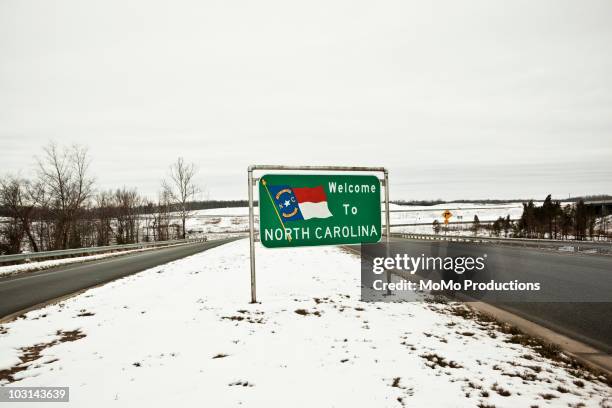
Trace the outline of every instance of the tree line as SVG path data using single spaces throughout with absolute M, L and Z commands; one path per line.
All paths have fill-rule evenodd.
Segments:
M 507 237 L 543 239 L 568 239 L 583 240 L 598 237 L 608 238 L 607 232 L 597 228 L 597 218 L 593 209 L 585 204 L 584 199 L 579 199 L 573 204 L 561 205 L 560 201 L 553 201 L 549 194 L 540 206 L 536 205 L 532 199 L 523 203 L 523 213 L 517 222 L 511 220 L 509 215 L 499 218 L 493 222 L 485 224 L 480 221 L 476 214 L 469 228 L 475 236 L 482 231 L 487 231 L 490 235 L 498 237 L 502 236 Z M 436 219 L 431 226 L 436 234 L 441 232 L 442 226 Z
M 523 203 L 523 212 L 517 224 L 518 236 L 522 237 L 533 238 L 566 239 L 570 238 L 578 240 L 592 239 L 597 234 L 596 227 L 597 218 L 593 209 L 585 205 L 585 201 L 581 199 L 573 205 L 568 204 L 562 207 L 560 201 L 553 201 L 550 194 L 548 195 L 541 206 L 535 206 L 532 200 L 527 203 Z
M 114 189 L 98 190 L 90 170 L 91 160 L 87 148 L 78 145 L 60 146 L 52 142 L 43 148 L 41 155 L 37 157 L 34 177 L 28 178 L 12 175 L 0 176 L 0 254 L 11 254 L 29 250 L 34 252 L 116 244 L 136 243 L 142 241 L 156 241 L 187 237 L 186 221 L 192 209 L 191 205 L 200 191 L 195 181 L 197 170 L 196 166 L 179 157 L 169 168 L 167 177 L 162 180 L 157 199 L 152 200 L 139 193 L 138 188 L 122 187 Z
M 444 200 L 440 199 L 430 200 L 391 200 L 390 203 L 406 206 L 430 206 L 442 204 L 464 203 L 485 204 L 497 204 L 520 203 L 525 203 L 534 200 L 530 199 L 522 199 L 466 199 Z M 563 200 L 565 202 L 570 202 L 577 203 L 586 199 L 590 201 L 603 200 L 612 200 L 612 195 L 604 194 L 597 194 L 595 195 L 589 195 L 574 197 L 569 197 Z

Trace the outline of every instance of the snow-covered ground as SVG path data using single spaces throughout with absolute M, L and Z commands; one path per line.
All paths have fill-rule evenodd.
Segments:
M 193 211 L 186 223 L 186 230 L 191 231 L 189 235 L 196 236 L 202 234 L 215 234 L 233 232 L 243 232 L 248 231 L 248 207 L 234 207 L 230 208 L 221 208 Z M 256 221 L 258 224 L 258 216 Z
M 449 204 L 441 204 L 430 206 L 404 206 L 392 205 L 391 210 L 401 210 L 406 212 L 391 212 L 391 225 L 425 223 L 425 225 L 396 227 L 392 228 L 392 232 L 404 232 L 428 234 L 434 234 L 432 224 L 436 219 L 443 227 L 444 220 L 443 213 L 447 208 L 452 213 L 451 222 L 470 222 L 474 220 L 474 216 L 478 216 L 480 222 L 495 221 L 500 217 L 504 218 L 509 215 L 511 220 L 520 218 L 523 208 L 521 203 L 496 204 L 453 203 Z M 463 234 L 474 235 L 470 230 L 470 225 L 451 224 L 449 233 L 456 235 L 461 235 Z
M 259 304 L 250 304 L 248 240 L 241 240 L 95 288 L 59 304 L 39 309 L 0 327 L 0 384 L 31 386 L 70 386 L 71 407 L 143 406 L 152 407 L 184 406 L 247 407 L 474 407 L 478 406 L 527 407 L 610 406 L 611 388 L 586 373 L 571 370 L 538 354 L 535 350 L 512 342 L 512 335 L 496 331 L 494 324 L 463 318 L 455 312 L 458 306 L 441 303 L 365 303 L 360 301 L 360 259 L 335 247 L 319 247 L 269 250 L 257 247 L 257 285 Z

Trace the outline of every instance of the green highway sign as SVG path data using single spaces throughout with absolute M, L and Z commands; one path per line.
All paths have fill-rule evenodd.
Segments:
M 375 243 L 381 239 L 381 188 L 379 179 L 375 176 L 363 175 L 301 175 L 271 174 L 260 177 L 259 187 L 260 227 L 260 238 L 263 245 L 268 248 L 285 247 L 366 243 Z

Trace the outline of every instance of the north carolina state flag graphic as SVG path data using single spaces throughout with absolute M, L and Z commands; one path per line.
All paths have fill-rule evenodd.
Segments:
M 279 214 L 284 221 L 306 220 L 316 218 L 327 218 L 332 216 L 327 204 L 327 197 L 323 186 L 294 188 L 287 185 L 269 185 L 269 190 L 277 207 Z

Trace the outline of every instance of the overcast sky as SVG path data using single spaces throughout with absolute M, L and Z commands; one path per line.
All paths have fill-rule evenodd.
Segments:
M 35 163 L 33 158 L 50 139 L 62 144 L 77 142 L 89 146 L 98 187 L 136 186 L 153 197 L 169 163 L 180 155 L 199 164 L 201 180 L 211 199 L 246 198 L 246 168 L 248 164 L 310 164 L 387 166 L 390 170 L 392 199 L 544 197 L 549 192 L 558 197 L 612 192 L 612 1 L 598 1 L 320 1 L 98 1 L 0 0 L 0 172 L 29 174 Z

